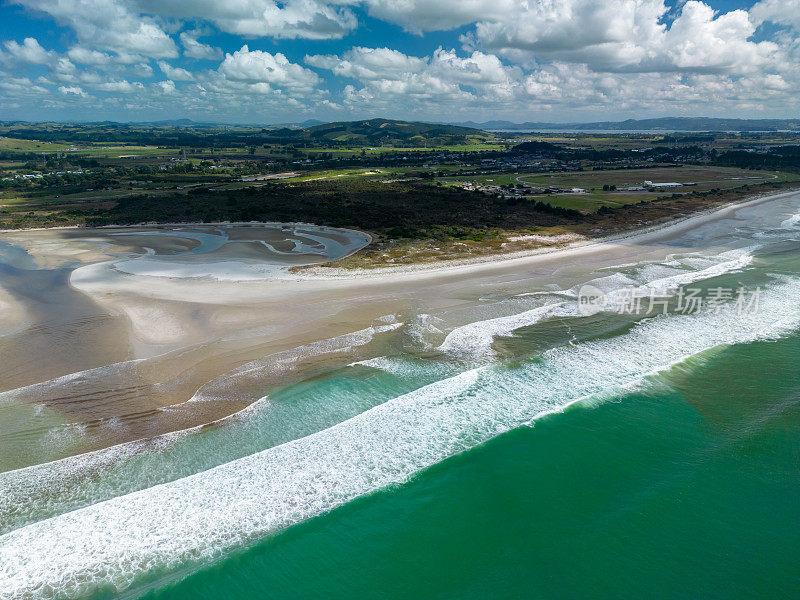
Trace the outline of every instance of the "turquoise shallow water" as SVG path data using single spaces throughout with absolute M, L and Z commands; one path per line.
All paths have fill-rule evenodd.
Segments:
M 581 316 L 568 289 L 525 306 L 497 292 L 486 305 L 498 315 L 444 330 L 424 351 L 410 343 L 431 320 L 411 316 L 366 338 L 364 354 L 381 357 L 330 370 L 277 390 L 227 424 L 167 438 L 146 446 L 128 446 L 0 474 L 0 597 L 115 598 L 461 598 L 794 598 L 800 588 L 800 257 L 800 230 L 776 225 L 797 202 L 770 214 L 772 226 L 746 214 L 733 226 L 690 232 L 664 260 L 623 264 L 588 272 L 585 279 L 607 292 L 613 309 L 623 287 L 670 281 L 697 287 L 705 298 L 718 288 L 759 290 L 759 303 L 742 312 L 730 300 L 718 309 L 683 315 L 673 300 L 666 315 L 618 314 L 613 310 Z M 352 343 L 346 336 L 330 348 Z
M 800 568 L 800 482 L 800 337 L 733 347 L 699 364 L 678 366 L 643 392 L 630 394 L 593 407 L 580 407 L 537 421 L 534 427 L 517 429 L 429 469 L 405 485 L 378 492 L 297 527 L 184 580 L 147 595 L 154 599 L 193 598 L 582 598 L 687 598 L 796 598 Z

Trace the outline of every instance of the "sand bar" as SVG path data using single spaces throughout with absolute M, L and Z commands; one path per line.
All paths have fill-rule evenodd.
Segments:
M 321 256 L 307 251 L 311 247 L 341 250 L 358 232 L 330 232 L 330 246 L 316 239 L 327 234 L 306 225 L 279 225 L 267 230 L 254 225 L 188 225 L 153 228 L 112 229 L 15 232 L 3 238 L 20 245 L 45 268 L 30 271 L 10 270 L 4 282 L 5 294 L 27 313 L 28 326 L 0 338 L 0 358 L 6 366 L 0 377 L 0 400 L 44 406 L 83 428 L 81 442 L 66 451 L 74 453 L 199 425 L 236 412 L 275 388 L 327 367 L 380 355 L 387 343 L 403 344 L 406 352 L 422 351 L 442 344 L 449 331 L 468 323 L 525 312 L 537 294 L 556 289 L 568 290 L 608 266 L 659 259 L 705 245 L 691 236 L 730 231 L 747 211 L 766 204 L 787 218 L 782 205 L 796 205 L 800 194 L 795 192 L 763 197 L 633 233 L 597 241 L 582 241 L 537 252 L 439 265 L 356 272 L 324 268 L 296 273 L 285 269 L 292 264 L 318 264 Z M 310 344 L 371 330 L 388 319 L 405 324 L 394 331 L 371 335 L 366 342 L 325 352 L 304 353 Z M 165 267 L 157 276 L 118 268 L 133 261 Z M 237 369 L 251 363 L 260 365 L 245 385 L 237 385 Z M 226 394 L 203 395 L 210 382 L 230 381 Z M 235 277 L 244 264 L 247 269 L 263 268 L 262 277 Z M 293 350 L 299 354 L 290 365 L 270 357 Z M 300 249 L 290 262 L 280 253 Z M 505 297 L 505 301 L 486 303 L 486 298 Z M 209 244 L 207 235 L 226 237 Z

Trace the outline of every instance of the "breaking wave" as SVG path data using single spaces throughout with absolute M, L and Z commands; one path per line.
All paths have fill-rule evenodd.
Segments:
M 716 257 L 688 257 L 684 260 L 670 259 L 666 265 L 638 265 L 638 272 L 629 276 L 622 273 L 617 273 L 589 281 L 586 285 L 592 286 L 606 293 L 605 310 L 613 311 L 629 298 L 631 291 L 645 297 L 652 293 L 662 295 L 677 287 L 746 269 L 754 259 L 753 253 L 759 246 L 751 247 L 724 252 Z M 439 351 L 464 359 L 475 360 L 489 360 L 495 356 L 491 347 L 496 337 L 509 335 L 517 329 L 534 325 L 547 319 L 580 316 L 577 301 L 579 291 L 577 287 L 560 293 L 571 299 L 543 305 L 517 314 L 474 322 L 458 327 L 451 331 L 439 347 Z M 688 265 L 699 268 L 685 270 Z M 670 273 L 663 277 L 665 268 Z
M 132 442 L 51 462 L 0 473 L 0 534 L 43 519 L 185 476 L 322 429 L 356 414 L 387 398 L 364 384 L 357 395 L 342 393 L 340 397 L 331 397 L 332 390 L 326 390 L 326 398 L 306 397 L 304 403 L 272 403 L 269 397 L 262 398 L 228 419 L 237 426 L 206 432 L 200 427 L 162 435 L 152 439 Z M 347 352 L 367 345 L 378 335 L 394 331 L 403 325 L 392 316 L 388 316 L 371 327 L 268 356 L 246 364 L 213 380 L 201 388 L 189 401 L 219 400 L 262 388 L 265 376 L 289 370 L 296 364 L 306 359 Z M 76 385 L 143 362 L 132 361 L 74 374 L 32 387 L 41 393 L 58 391 L 67 381 Z M 77 437 L 81 424 L 73 424 L 54 432 L 62 437 L 70 432 L 70 439 Z M 30 393 L 29 387 L 0 395 L 0 399 L 24 392 Z M 391 388 L 383 391 L 391 395 Z
M 424 468 L 583 399 L 609 395 L 699 353 L 718 346 L 776 337 L 800 327 L 800 280 L 784 278 L 764 289 L 757 312 L 742 314 L 729 305 L 717 311 L 687 315 L 663 315 L 641 322 L 620 336 L 554 348 L 535 360 L 515 366 L 483 365 L 401 395 L 324 430 L 181 479 L 125 495 L 29 525 L 0 536 L 0 587 L 9 598 L 58 596 L 85 596 L 103 589 L 125 590 L 136 586 L 142 573 L 149 578 L 178 569 L 201 565 L 291 525 L 330 510 L 364 494 L 405 481 Z
M 792 230 L 800 228 L 800 214 L 795 214 L 787 219 L 781 222 L 780 227 L 783 229 L 788 229 Z

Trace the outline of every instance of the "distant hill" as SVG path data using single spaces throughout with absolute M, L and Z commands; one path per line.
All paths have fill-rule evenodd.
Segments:
M 743 132 L 754 131 L 800 131 L 800 119 L 734 119 L 699 117 L 665 117 L 661 118 L 617 121 L 577 123 L 560 123 L 532 122 L 516 123 L 508 121 L 489 121 L 481 123 L 471 122 L 457 123 L 458 126 L 471 127 L 486 130 L 526 131 L 547 130 L 567 130 L 588 131 L 599 130 L 622 131 L 628 130 L 633 131 L 739 131 Z
M 395 145 L 447 145 L 485 139 L 491 136 L 479 129 L 455 125 L 404 121 L 376 118 L 365 120 L 327 123 L 313 119 L 302 122 L 278 124 L 262 128 L 262 132 L 283 138 L 287 141 L 336 143 L 377 146 L 384 144 Z M 179 129 L 204 128 L 209 124 L 195 122 L 188 119 L 169 120 L 146 124 L 161 127 L 173 127 Z M 248 129 L 247 125 L 238 127 Z
M 365 120 L 327 123 L 316 119 L 311 119 L 301 122 L 286 123 L 266 126 L 264 130 L 299 139 L 320 140 L 332 142 L 357 143 L 379 145 L 384 142 L 393 143 L 404 141 L 411 143 L 429 140 L 437 140 L 444 143 L 451 143 L 456 138 L 466 138 L 470 136 L 488 137 L 486 133 L 478 129 L 455 125 L 404 121 L 376 118 Z M 132 124 L 149 126 L 183 128 L 205 128 L 215 126 L 209 123 L 199 123 L 187 118 Z M 242 125 L 233 127 L 248 128 Z
M 120 126 L 136 126 L 166 128 L 189 129 L 205 129 L 224 126 L 224 124 L 209 122 L 199 122 L 186 118 L 175 119 L 155 121 L 122 123 L 110 121 L 103 122 L 107 125 Z
M 302 123 L 265 126 L 230 125 L 201 123 L 185 119 L 143 123 L 118 123 L 109 121 L 89 123 L 39 123 L 9 122 L 6 126 L 13 129 L 13 136 L 23 139 L 71 142 L 135 142 L 167 146 L 198 147 L 250 147 L 267 144 L 336 147 L 402 147 L 433 148 L 486 141 L 493 136 L 481 130 L 453 125 L 378 119 L 346 122 L 324 123 L 309 121 Z
M 293 123 L 286 124 L 296 126 L 302 128 L 306 128 L 324 124 L 326 122 L 321 120 L 315 119 L 309 119 L 303 122 Z
M 332 142 L 355 143 L 378 145 L 385 143 L 406 142 L 417 145 L 426 141 L 437 144 L 450 144 L 470 138 L 487 138 L 487 134 L 479 129 L 453 125 L 378 119 L 371 119 L 359 121 L 327 123 L 306 128 L 302 131 L 308 138 Z
M 193 126 L 199 124 L 187 118 L 180 118 L 182 119 L 166 120 L 152 122 L 146 123 L 148 124 L 160 126 L 174 126 L 178 127 Z
M 469 121 L 445 124 L 440 123 L 414 122 L 379 118 L 364 120 L 327 123 L 316 119 L 271 125 L 255 125 L 193 121 L 187 118 L 142 122 L 89 121 L 77 122 L 48 122 L 0 121 L 1 126 L 48 126 L 57 127 L 86 126 L 118 128 L 154 127 L 164 129 L 188 130 L 197 129 L 230 129 L 243 132 L 257 129 L 298 139 L 337 141 L 379 145 L 384 142 L 413 141 L 441 140 L 449 144 L 455 139 L 492 137 L 486 132 L 497 131 L 540 131 L 544 130 L 603 131 L 676 131 L 699 132 L 734 131 L 748 132 L 763 131 L 800 131 L 800 119 L 735 119 L 700 117 L 664 117 L 649 119 L 631 119 L 620 121 L 576 122 L 561 123 L 553 122 L 514 122 L 506 120 L 493 120 L 482 122 Z

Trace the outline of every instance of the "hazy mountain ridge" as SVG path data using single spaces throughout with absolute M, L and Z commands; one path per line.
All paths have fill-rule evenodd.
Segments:
M 751 119 L 692 117 L 664 117 L 648 119 L 629 119 L 621 121 L 569 122 L 565 123 L 528 121 L 519 123 L 506 120 L 472 121 L 445 123 L 408 121 L 379 118 L 349 121 L 327 122 L 316 119 L 309 119 L 305 121 L 264 125 L 208 122 L 200 122 L 185 118 L 144 122 L 124 122 L 106 121 L 61 123 L 57 122 L 46 122 L 53 126 L 78 125 L 114 127 L 158 127 L 182 129 L 200 129 L 220 127 L 292 131 L 295 136 L 306 134 L 312 138 L 332 139 L 343 136 L 347 138 L 378 141 L 382 138 L 407 139 L 417 135 L 425 137 L 481 135 L 487 131 L 499 130 L 514 131 L 561 130 L 592 131 L 604 130 L 617 131 L 800 131 L 800 119 Z M 1 125 L 43 125 L 45 122 L 8 121 L 0 121 Z
M 664 117 L 648 119 L 629 119 L 621 121 L 584 122 L 563 123 L 531 122 L 516 123 L 502 120 L 495 120 L 479 123 L 472 121 L 453 123 L 456 125 L 487 130 L 531 131 L 540 130 L 568 130 L 591 131 L 595 130 L 642 131 L 648 130 L 707 131 L 763 131 L 800 130 L 800 119 L 737 119 L 698 117 Z

